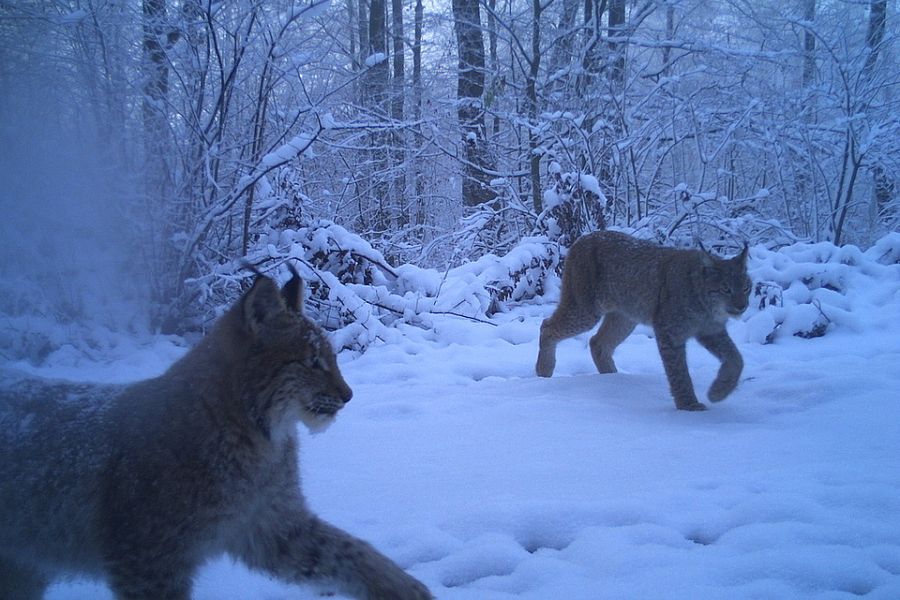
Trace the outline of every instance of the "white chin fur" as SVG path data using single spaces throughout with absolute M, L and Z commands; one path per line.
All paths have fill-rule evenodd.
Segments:
M 311 434 L 316 434 L 324 432 L 335 420 L 335 415 L 315 415 L 304 411 L 301 416 L 300 420 L 305 424 Z

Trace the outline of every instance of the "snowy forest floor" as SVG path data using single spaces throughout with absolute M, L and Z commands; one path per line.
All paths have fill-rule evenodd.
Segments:
M 702 414 L 675 411 L 650 330 L 640 327 L 617 351 L 618 374 L 597 375 L 590 360 L 586 334 L 560 344 L 556 376 L 539 380 L 533 373 L 539 322 L 553 310 L 553 304 L 532 304 L 495 317 L 498 327 L 450 317 L 438 319 L 434 331 L 406 328 L 403 342 L 373 347 L 362 356 L 340 355 L 341 366 L 356 395 L 328 431 L 313 436 L 301 431 L 301 461 L 306 498 L 321 516 L 372 543 L 426 583 L 440 600 L 654 598 L 900 598 L 900 307 L 900 282 L 889 278 L 866 293 L 877 300 L 856 329 L 839 328 L 811 341 L 788 336 L 767 345 L 747 342 L 746 322 L 731 323 L 747 366 L 735 394 Z M 202 600 L 319 598 L 314 589 L 283 585 L 223 558 L 202 569 L 194 595 Z M 40 369 L 47 376 L 123 381 L 159 373 L 184 350 L 164 338 L 113 362 Z M 56 584 L 47 595 L 52 600 L 111 597 L 103 585 L 77 581 Z M 689 363 L 701 397 L 715 375 L 716 361 L 695 343 L 689 347 Z

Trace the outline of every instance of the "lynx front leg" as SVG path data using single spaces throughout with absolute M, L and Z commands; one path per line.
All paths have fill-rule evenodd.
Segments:
M 602 323 L 596 334 L 590 340 L 590 347 L 593 360 L 599 373 L 613 373 L 617 372 L 613 357 L 614 350 L 622 343 L 635 328 L 636 323 L 619 313 L 608 313 L 604 318 Z
M 110 585 L 117 600 L 154 600 L 163 598 L 175 600 L 189 600 L 191 595 L 193 569 L 182 562 L 164 554 L 152 553 L 145 554 L 141 553 L 123 557 L 110 561 L 107 565 Z
M 428 600 L 434 598 L 425 586 L 367 543 L 313 516 L 297 512 L 289 516 L 276 519 L 282 527 L 276 531 L 257 530 L 249 534 L 239 547 L 232 552 L 252 567 L 262 569 L 281 579 L 298 583 L 308 583 L 315 580 L 339 583 L 345 592 L 362 599 L 373 600 Z
M 716 378 L 709 389 L 708 398 L 715 403 L 727 397 L 736 387 L 743 368 L 743 358 L 724 328 L 712 334 L 697 336 L 698 342 L 711 353 L 720 360 L 721 365 Z
M 693 411 L 706 410 L 706 406 L 697 400 L 687 366 L 685 342 L 675 340 L 657 330 L 656 335 L 657 344 L 669 384 L 676 406 L 680 410 L 686 410 Z

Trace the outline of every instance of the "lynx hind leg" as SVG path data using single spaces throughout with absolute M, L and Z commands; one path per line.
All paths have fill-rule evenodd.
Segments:
M 552 377 L 556 361 L 556 346 L 561 341 L 589 330 L 596 324 L 600 316 L 580 306 L 562 300 L 553 315 L 541 323 L 539 351 L 535 369 L 537 375 L 541 377 Z
M 736 387 L 743 368 L 743 358 L 724 328 L 720 331 L 712 334 L 697 336 L 698 342 L 719 360 L 721 364 L 717 376 L 708 390 L 709 401 L 718 402 L 726 398 Z
M 612 312 L 605 315 L 597 332 L 590 340 L 590 347 L 592 358 L 599 373 L 616 373 L 617 369 L 613 358 L 613 354 L 617 346 L 621 344 L 635 328 L 636 323 L 619 313 Z
M 0 557 L 0 598 L 12 600 L 40 600 L 43 596 L 45 590 L 49 583 L 48 578 L 41 573 L 30 568 L 12 562 Z

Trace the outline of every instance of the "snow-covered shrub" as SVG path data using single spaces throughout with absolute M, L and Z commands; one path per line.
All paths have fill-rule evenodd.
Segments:
M 543 194 L 544 210 L 537 220 L 535 234 L 543 234 L 567 248 L 579 237 L 587 233 L 605 228 L 604 206 L 608 203 L 603 195 L 596 177 L 582 173 L 562 172 L 559 164 L 554 162 L 549 167 L 550 186 Z
M 495 182 L 504 192 L 493 200 L 472 208 L 462 217 L 459 230 L 448 238 L 456 248 L 455 255 L 464 260 L 475 260 L 487 254 L 504 254 L 514 247 L 522 238 L 531 234 L 534 230 L 535 216 L 533 211 L 510 186 L 502 187 L 499 181 Z
M 560 260 L 560 246 L 544 237 L 525 238 L 525 239 L 503 256 L 488 254 L 473 262 L 465 264 L 450 270 L 436 303 L 436 309 L 450 311 L 465 307 L 466 315 L 474 317 L 486 316 L 505 311 L 508 303 L 523 302 L 542 296 L 555 279 Z
M 745 241 L 752 245 L 764 243 L 767 247 L 780 247 L 796 243 L 798 239 L 782 223 L 767 217 L 758 210 L 758 204 L 769 196 L 768 189 L 760 189 L 751 197 L 733 199 L 711 193 L 703 193 L 693 190 L 684 182 L 671 188 L 670 193 L 652 204 L 652 209 L 632 226 L 624 228 L 638 237 L 653 240 L 660 244 L 681 247 L 697 247 L 701 242 L 706 249 L 726 255 L 740 248 Z
M 471 319 L 482 320 L 497 312 L 506 310 L 510 303 L 527 301 L 543 295 L 557 280 L 555 273 L 559 263 L 559 245 L 544 238 L 527 238 L 503 256 L 490 254 L 444 272 L 410 265 L 391 267 L 379 251 L 361 237 L 330 221 L 312 220 L 284 230 L 269 230 L 261 234 L 245 261 L 262 272 L 284 281 L 290 275 L 285 263 L 291 262 L 303 273 L 307 290 L 306 308 L 311 317 L 331 332 L 336 347 L 361 350 L 377 340 L 390 340 L 399 335 L 395 327 L 400 324 L 430 328 L 432 314 L 449 314 Z M 253 272 L 239 264 L 224 265 L 209 276 L 190 282 L 196 286 L 212 321 L 252 280 Z
M 0 272 L 0 360 L 23 360 L 39 365 L 49 356 L 59 351 L 78 351 L 89 357 L 101 356 L 111 348 L 119 346 L 130 336 L 144 336 L 150 331 L 147 310 L 140 294 L 143 290 L 128 275 L 108 267 L 112 261 L 102 262 L 94 265 L 79 265 L 78 271 L 59 264 L 52 266 L 46 265 L 36 272 Z M 75 251 L 73 261 L 81 259 Z
M 750 252 L 749 275 L 755 281 L 749 309 L 745 316 L 748 340 L 762 343 L 771 343 L 781 336 L 820 337 L 835 327 L 859 328 L 864 324 L 871 300 L 867 292 L 876 280 L 894 283 L 895 292 L 900 292 L 900 233 L 892 233 L 878 241 L 873 247 L 864 252 L 852 245 L 838 247 L 829 243 L 797 244 L 773 251 L 757 245 Z

